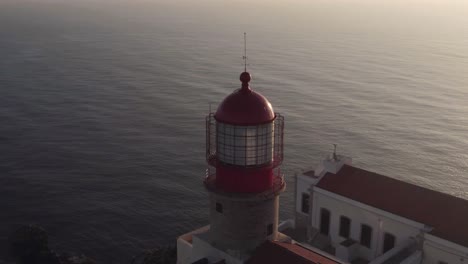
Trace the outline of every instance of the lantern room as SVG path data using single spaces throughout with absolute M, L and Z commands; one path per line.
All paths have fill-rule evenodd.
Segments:
M 250 88 L 249 84 L 251 77 L 249 73 L 243 72 L 240 77 L 243 86 L 225 98 L 215 113 L 210 113 L 207 118 L 207 160 L 210 165 L 216 168 L 215 184 L 219 189 L 229 192 L 262 192 L 272 187 L 275 175 L 273 169 L 279 166 L 283 159 L 283 117 L 275 112 L 267 99 Z

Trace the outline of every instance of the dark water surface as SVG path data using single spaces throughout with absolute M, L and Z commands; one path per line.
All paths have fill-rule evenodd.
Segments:
M 207 196 L 202 185 L 206 165 L 204 161 L 204 119 L 210 102 L 216 105 L 229 93 L 239 86 L 238 76 L 242 70 L 242 33 L 248 30 L 250 70 L 253 75 L 252 87 L 269 98 L 275 109 L 286 117 L 286 148 L 284 169 L 290 187 L 282 198 L 281 218 L 290 217 L 292 210 L 292 176 L 294 172 L 311 168 L 338 143 L 340 153 L 352 156 L 356 165 L 400 179 L 468 199 L 468 8 L 462 0 L 428 4 L 421 1 L 380 5 L 359 1 L 351 5 L 349 1 L 279 4 L 262 1 L 251 3 L 237 1 L 216 2 L 134 3 L 97 1 L 74 3 L 9 1 L 0 3 L 0 245 L 5 245 L 7 235 L 21 223 L 38 223 L 48 230 L 53 247 L 59 251 L 82 252 L 105 263 L 125 263 L 143 249 L 174 242 L 176 236 L 207 223 Z

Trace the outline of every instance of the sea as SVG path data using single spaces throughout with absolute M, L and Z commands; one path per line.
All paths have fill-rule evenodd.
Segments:
M 207 194 L 202 183 L 207 165 L 205 161 L 205 116 L 234 90 L 240 87 L 239 76 L 243 69 L 244 31 L 247 35 L 248 70 L 253 76 L 251 87 L 268 98 L 276 111 L 285 117 L 285 159 L 282 167 L 288 186 L 281 198 L 280 218 L 284 220 L 293 216 L 294 174 L 314 168 L 337 145 L 338 154 L 353 157 L 353 165 L 468 200 L 468 2 L 464 0 L 378 0 L 300 0 L 280 1 L 212 0 L 136 1 L 110 0 L 0 0 L 0 260 L 6 261 L 8 236 L 22 224 L 38 224 L 48 231 L 50 247 L 59 252 L 82 253 L 102 263 L 128 263 L 145 249 L 174 244 L 177 236 L 208 223 Z

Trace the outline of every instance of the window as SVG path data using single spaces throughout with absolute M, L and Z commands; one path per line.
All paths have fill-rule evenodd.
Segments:
M 220 213 L 224 212 L 223 211 L 223 209 L 222 204 L 218 203 L 216 203 L 216 211 Z
M 330 217 L 330 211 L 324 208 L 321 208 L 320 227 L 320 232 L 323 234 L 328 236 L 329 235 Z
M 340 236 L 345 238 L 349 238 L 350 234 L 350 231 L 351 221 L 348 217 L 342 216 L 340 218 L 340 223 L 339 234 Z
M 274 128 L 275 123 L 274 122 L 256 126 L 236 126 L 217 122 L 216 150 L 219 161 L 232 165 L 249 166 L 256 166 L 266 164 L 271 162 L 273 158 L 274 144 L 275 135 Z
M 267 234 L 268 236 L 273 234 L 273 224 L 269 224 L 267 227 Z
M 383 252 L 384 253 L 392 249 L 395 245 L 395 236 L 389 233 L 385 233 L 384 235 Z
M 361 226 L 361 232 L 360 241 L 361 245 L 365 246 L 369 248 L 371 247 L 372 232 L 372 228 L 369 225 L 363 224 Z
M 302 197 L 301 210 L 303 213 L 309 214 L 309 201 L 310 195 L 307 193 L 302 193 Z

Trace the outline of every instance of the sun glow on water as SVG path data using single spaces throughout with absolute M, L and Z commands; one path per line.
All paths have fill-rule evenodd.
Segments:
M 204 118 L 211 102 L 214 107 L 229 93 L 240 86 L 238 79 L 243 67 L 243 31 L 249 34 L 249 71 L 253 74 L 252 87 L 267 97 L 275 109 L 285 117 L 285 158 L 283 170 L 291 187 L 293 172 L 314 167 L 321 158 L 332 151 L 332 144 L 337 143 L 340 154 L 352 156 L 355 164 L 361 167 L 468 199 L 468 103 L 468 1 L 357 1 L 353 0 L 317 1 L 106 1 L 13 0 L 0 2 L 0 87 L 2 94 L 0 98 L 0 141 L 4 155 L 0 156 L 0 193 L 11 199 L 0 199 L 0 211 L 12 217 L 0 219 L 0 234 L 6 234 L 16 219 L 51 226 L 63 226 L 65 230 L 56 230 L 51 240 L 63 242 L 59 247 L 82 250 L 90 256 L 102 256 L 104 261 L 128 258 L 142 248 L 161 243 L 205 223 L 207 199 L 201 183 L 206 165 L 204 159 Z M 292 207 L 292 193 L 289 189 L 282 197 L 282 218 L 288 217 Z M 147 229 L 161 230 L 157 237 Z M 15 209 L 7 202 L 16 200 Z

